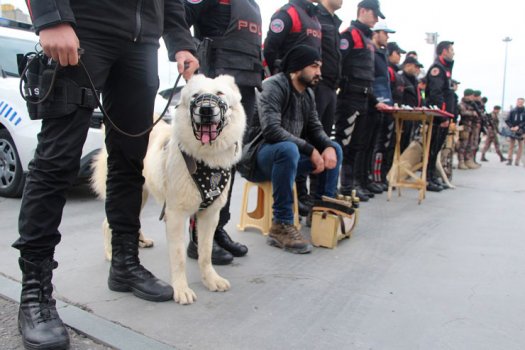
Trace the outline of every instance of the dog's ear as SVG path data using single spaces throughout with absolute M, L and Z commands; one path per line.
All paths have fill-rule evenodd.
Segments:
M 189 79 L 187 83 L 183 88 L 181 92 L 181 103 L 184 103 L 186 101 L 190 101 L 193 94 L 198 93 L 201 87 L 205 85 L 204 81 L 207 79 L 204 75 L 200 74 L 195 74 Z
M 227 87 L 231 90 L 231 93 L 225 93 L 228 97 L 230 106 L 233 106 L 238 104 L 241 100 L 241 96 L 240 91 L 236 83 L 235 82 L 234 77 L 229 75 L 219 75 L 215 80 L 218 85 L 218 86 Z

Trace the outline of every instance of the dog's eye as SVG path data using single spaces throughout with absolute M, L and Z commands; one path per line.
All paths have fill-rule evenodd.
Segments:
M 200 95 L 197 93 L 196 93 L 192 95 L 192 98 L 196 98 Z
M 219 96 L 224 96 L 225 94 L 221 91 L 217 91 L 216 95 Z

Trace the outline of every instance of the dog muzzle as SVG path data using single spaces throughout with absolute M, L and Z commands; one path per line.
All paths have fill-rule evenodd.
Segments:
M 193 132 L 197 140 L 198 140 L 203 144 L 211 144 L 219 135 L 226 124 L 225 114 L 228 108 L 227 103 L 217 95 L 207 93 L 195 97 L 190 103 L 190 110 Z

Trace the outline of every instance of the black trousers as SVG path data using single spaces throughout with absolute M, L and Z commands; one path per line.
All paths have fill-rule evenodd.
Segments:
M 369 118 L 368 114 L 370 108 L 374 108 L 371 104 L 367 95 L 353 92 L 348 93 L 342 92 L 338 97 L 337 101 L 335 131 L 336 140 L 341 146 L 343 150 L 343 156 L 341 176 L 341 186 L 344 191 L 353 188 L 354 181 L 363 182 L 366 176 L 366 153 L 371 146 L 373 135 L 373 126 L 375 122 L 374 118 Z
M 239 86 L 240 91 L 242 96 L 241 103 L 245 111 L 246 117 L 246 129 L 247 131 L 253 118 L 255 111 L 255 104 L 256 100 L 255 89 L 254 87 L 243 86 Z M 229 189 L 227 202 L 220 212 L 218 227 L 222 228 L 228 223 L 231 217 L 230 209 L 232 192 L 234 183 L 235 175 L 235 166 L 232 169 L 230 190 Z M 243 144 L 250 140 L 243 139 Z
M 443 122 L 443 118 L 434 118 L 431 140 L 429 156 L 429 160 L 427 168 L 427 178 L 430 179 L 434 178 L 438 174 L 435 174 L 436 164 L 437 159 L 439 151 L 441 150 L 446 140 L 448 132 L 448 127 L 444 128 L 439 126 Z
M 321 81 L 318 86 L 316 86 L 315 91 L 316 111 L 317 109 L 319 119 L 323 127 L 326 134 L 331 137 L 333 133 L 337 100 L 337 94 L 335 89 L 327 85 Z M 298 191 L 300 197 L 308 192 L 306 189 L 306 183 L 307 175 L 298 175 L 296 179 L 296 184 Z M 309 188 L 311 197 L 316 197 L 317 186 L 318 178 L 317 174 L 309 174 L 310 181 Z
M 77 176 L 82 149 L 89 127 L 92 110 L 80 108 L 75 112 L 59 118 L 43 120 L 34 158 L 31 162 L 21 205 L 19 220 L 19 238 L 12 246 L 21 251 L 21 255 L 31 260 L 36 260 L 52 256 L 56 245 L 61 241 L 61 235 L 58 229 L 66 199 L 66 192 Z M 102 92 L 104 107 L 117 126 L 129 133 L 138 133 L 148 128 L 153 122 L 154 99 L 159 85 L 157 66 L 157 46 L 113 39 L 110 35 L 102 37 L 96 34 L 86 37 L 80 37 L 80 45 L 85 51 L 82 59 L 97 89 Z M 129 235 L 129 239 L 136 239 L 140 226 L 139 218 L 144 180 L 142 175 L 143 161 L 147 148 L 149 134 L 135 138 L 122 135 L 106 123 L 105 141 L 108 152 L 108 166 L 106 215 L 114 235 Z M 62 68 L 61 74 L 71 78 L 81 86 L 88 87 L 88 80 L 79 66 Z

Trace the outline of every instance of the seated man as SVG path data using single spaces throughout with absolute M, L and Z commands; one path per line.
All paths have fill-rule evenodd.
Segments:
M 342 156 L 341 146 L 330 140 L 318 118 L 312 89 L 321 79 L 321 58 L 318 50 L 304 45 L 300 45 L 291 49 L 283 59 L 282 72 L 271 77 L 263 82 L 263 90 L 259 98 L 257 114 L 247 136 L 250 141 L 246 146 L 241 163 L 249 164 L 249 175 L 240 165 L 239 170 L 248 180 L 256 182 L 271 181 L 273 188 L 273 221 L 267 243 L 294 253 L 309 253 L 312 248 L 310 242 L 303 237 L 294 226 L 293 197 L 293 187 L 297 174 L 319 174 L 318 189 L 316 193 L 319 198 L 323 195 L 335 197 Z

